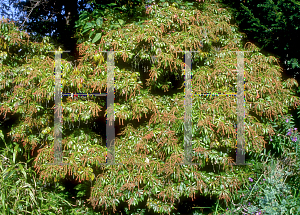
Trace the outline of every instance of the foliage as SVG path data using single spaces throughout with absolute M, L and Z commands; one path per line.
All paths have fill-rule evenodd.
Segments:
M 140 25 L 147 20 L 149 12 L 152 10 L 152 6 L 161 2 L 165 4 L 178 6 L 178 8 L 187 10 L 195 8 L 201 8 L 201 4 L 194 2 L 178 0 L 167 1 L 169 2 L 167 3 L 164 1 L 142 1 L 138 0 L 136 1 L 131 1 L 127 4 L 117 1 L 117 3 L 97 4 L 97 1 L 92 1 L 90 2 L 93 8 L 92 12 L 87 11 L 82 11 L 76 23 L 75 27 L 77 28 L 76 37 L 79 43 L 91 39 L 92 43 L 96 43 L 100 40 L 101 36 L 112 30 L 116 30 L 123 27 L 127 24 L 134 23 Z
M 59 208 L 58 206 L 63 203 L 55 194 L 49 198 L 47 198 L 47 193 L 43 192 L 43 186 L 38 186 L 42 184 L 36 182 L 35 172 L 31 169 L 27 167 L 27 163 L 24 164 L 20 162 L 16 162 L 17 153 L 18 149 L 18 145 L 16 145 L 13 151 L 8 147 L 2 151 L 1 156 L 2 160 L 0 168 L 1 168 L 0 173 L 0 182 L 1 194 L 0 199 L 1 203 L 0 208 L 2 214 L 12 214 L 29 213 L 33 208 L 40 213 L 43 211 L 52 212 L 52 215 Z M 47 200 L 46 202 L 42 200 Z
M 286 178 L 290 173 L 284 170 L 278 163 L 269 165 L 269 164 L 265 166 L 266 171 L 263 175 L 262 173 L 259 178 L 249 178 L 249 182 L 248 185 L 241 194 L 241 198 L 238 204 L 233 203 L 234 207 L 239 206 L 237 209 L 228 211 L 226 214 L 239 213 L 244 212 L 242 213 L 252 214 L 256 212 L 260 212 L 264 214 L 298 214 L 300 211 L 299 202 L 300 204 L 300 198 L 294 198 L 291 187 L 285 182 Z
M 103 20 L 107 20 L 113 13 L 113 16 L 120 14 L 127 17 L 136 17 L 139 11 L 145 11 L 144 0 L 125 1 L 121 0 L 116 1 L 114 0 L 104 1 L 86 0 L 79 1 L 73 0 L 67 2 L 61 1 L 49 1 L 41 0 L 37 2 L 31 0 L 27 0 L 22 2 L 16 2 L 14 7 L 17 11 L 26 14 L 20 18 L 16 24 L 23 30 L 26 30 L 36 35 L 43 36 L 51 36 L 55 41 L 63 46 L 64 50 L 71 50 L 70 54 L 76 58 L 78 57 L 76 51 L 76 39 L 74 35 L 77 27 L 83 25 L 87 29 L 91 30 L 90 26 L 97 24 L 101 25 L 100 21 L 87 23 L 83 20 L 79 20 L 79 13 L 82 12 L 81 16 L 87 13 L 101 14 Z
M 71 202 L 67 201 L 68 196 L 63 187 L 56 184 L 56 188 L 47 187 L 47 184 L 43 184 L 41 180 L 36 177 L 36 173 L 33 169 L 28 167 L 28 163 L 17 162 L 18 146 L 17 144 L 12 151 L 9 146 L 0 152 L 2 161 L 0 167 L 0 186 L 1 190 L 0 201 L 1 202 L 0 207 L 1 214 L 60 214 L 64 213 L 73 214 L 96 214 L 79 199 L 76 201 L 76 205 L 72 205 Z
M 196 49 L 201 52 L 193 54 L 193 74 L 192 85 L 194 93 L 213 92 L 231 93 L 235 91 L 236 67 L 236 54 L 227 51 L 245 50 L 254 52 L 245 53 L 245 86 L 246 110 L 245 125 L 246 151 L 254 154 L 261 154 L 269 137 L 275 133 L 270 120 L 280 115 L 284 115 L 299 99 L 293 95 L 293 89 L 299 84 L 293 79 L 281 80 L 281 69 L 276 58 L 259 53 L 257 48 L 253 43 L 241 44 L 243 34 L 239 33 L 236 25 L 230 25 L 231 14 L 214 1 L 207 1 L 202 3 L 202 9 L 186 10 L 180 9 L 178 5 L 164 2 L 149 9 L 149 19 L 141 23 L 127 23 L 121 28 L 111 29 L 96 42 L 84 41 L 79 45 L 80 60 L 76 66 L 62 58 L 62 92 L 96 93 L 105 91 L 107 74 L 106 55 L 99 52 L 105 50 L 123 50 L 123 53 L 115 51 L 115 111 L 116 127 L 122 129 L 115 142 L 116 161 L 125 165 L 113 166 L 98 166 L 105 161 L 106 147 L 99 135 L 105 138 L 105 133 L 93 130 L 93 124 L 105 117 L 105 100 L 96 98 L 92 99 L 88 98 L 69 99 L 63 101 L 63 135 L 64 163 L 71 164 L 62 166 L 45 165 L 53 162 L 53 150 L 54 82 L 53 73 L 54 55 L 46 52 L 55 50 L 54 45 L 48 43 L 46 38 L 44 43 L 24 42 L 24 32 L 18 31 L 13 24 L 2 22 L 0 27 L 3 37 L 1 41 L 1 94 L 5 96 L 5 100 L 1 101 L 1 114 L 18 114 L 19 119 L 7 134 L 13 142 L 24 145 L 29 150 L 40 148 L 34 158 L 34 166 L 41 183 L 59 182 L 72 176 L 77 183 L 91 180 L 93 184 L 88 203 L 102 212 L 116 211 L 116 207 L 122 203 L 128 203 L 128 211 L 145 200 L 147 210 L 153 213 L 175 214 L 180 198 L 185 197 L 195 200 L 195 195 L 218 197 L 221 206 L 237 197 L 235 193 L 253 172 L 244 166 L 232 166 L 235 154 L 236 133 L 233 128 L 236 117 L 235 99 L 228 97 L 193 97 L 193 162 L 202 163 L 201 166 L 186 166 L 174 165 L 182 162 L 184 151 L 183 141 L 184 91 L 184 54 L 176 51 Z M 24 53 L 14 52 L 20 47 L 24 47 Z M 85 192 L 80 192 L 77 197 L 82 197 Z M 156 61 L 152 61 L 152 55 L 156 55 Z M 87 189 L 78 187 L 79 192 Z M 83 119 L 86 125 L 79 124 Z M 93 14 L 96 21 L 100 18 Z M 219 47 L 224 53 L 218 52 Z
M 40 40 L 36 40 L 36 42 L 41 42 L 42 37 L 49 36 L 59 44 L 63 45 L 64 50 L 71 50 L 73 56 L 76 56 L 75 48 L 76 46 L 76 41 L 74 37 L 75 27 L 74 29 L 75 22 L 78 18 L 79 12 L 87 9 L 89 5 L 88 2 L 83 0 L 79 1 L 75 0 L 63 1 L 51 0 L 53 1 L 42 0 L 36 1 L 32 0 L 18 1 L 12 0 L 14 3 L 14 10 L 18 12 L 18 17 L 16 20 L 16 24 L 21 30 L 29 32 L 32 35 L 39 36 Z
M 292 118 L 286 116 L 283 118 L 279 117 L 280 119 L 276 121 L 277 126 L 274 126 L 277 134 L 270 138 L 270 142 L 278 142 L 277 146 L 282 146 L 282 152 L 279 157 L 279 159 L 269 153 L 264 152 L 253 160 L 253 174 L 243 186 L 235 200 L 229 209 L 225 210 L 220 207 L 218 213 L 233 214 L 239 213 L 248 214 L 258 213 L 267 214 L 298 214 L 300 210 L 299 203 L 300 203 L 299 186 L 299 145 L 299 134 L 293 125 Z M 282 135 L 285 139 L 277 139 L 274 137 L 281 137 Z M 282 126 L 285 129 L 277 129 Z M 291 135 L 293 130 L 294 135 Z M 286 139 L 288 141 L 282 141 Z
M 300 17 L 299 12 L 300 6 L 300 2 L 296 0 L 263 0 L 265 1 L 257 0 L 250 0 L 242 1 L 238 0 L 234 1 L 229 1 L 225 0 L 224 2 L 232 7 L 234 16 L 241 30 L 247 34 L 248 38 L 252 39 L 260 45 L 264 49 L 280 56 L 281 60 L 290 71 L 298 71 L 300 67 L 299 58 L 299 44 L 297 34 L 298 36 L 300 30 L 299 25 Z

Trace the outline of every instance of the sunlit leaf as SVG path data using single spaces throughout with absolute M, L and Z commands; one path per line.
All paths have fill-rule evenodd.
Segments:
M 92 41 L 92 43 L 95 43 L 101 38 L 102 34 L 103 33 L 97 33 Z
M 123 23 L 124 25 L 124 20 L 120 19 L 118 19 L 118 21 L 122 27 Z
M 97 26 L 100 27 L 102 25 L 103 21 L 102 17 L 99 17 L 96 21 Z

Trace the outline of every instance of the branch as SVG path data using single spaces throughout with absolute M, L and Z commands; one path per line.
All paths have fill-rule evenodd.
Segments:
M 28 19 L 32 12 L 34 8 L 36 8 L 41 1 L 37 1 L 35 5 L 33 6 L 28 15 L 28 17 L 27 15 L 24 21 L 21 26 L 21 29 L 22 27 L 25 23 L 27 19 L 28 21 Z

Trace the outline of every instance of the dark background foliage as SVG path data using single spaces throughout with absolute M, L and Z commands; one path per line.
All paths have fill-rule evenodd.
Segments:
M 235 19 L 240 29 L 247 34 L 248 39 L 251 40 L 264 50 L 270 53 L 274 53 L 280 57 L 283 66 L 286 70 L 288 75 L 295 76 L 297 81 L 299 81 L 300 57 L 300 49 L 299 36 L 300 30 L 299 26 L 300 20 L 300 1 L 292 0 L 242 0 L 244 1 L 236 0 L 232 1 L 228 0 L 223 0 L 223 2 L 230 6 L 234 13 Z
M 13 1 L 9 1 L 9 4 L 2 2 L 3 8 L 8 8 L 11 3 L 19 13 L 23 12 L 23 13 L 16 22 L 17 26 L 21 26 L 21 30 L 25 30 L 35 35 L 40 39 L 44 36 L 49 36 L 54 39 L 56 43 L 60 44 L 66 50 L 71 50 L 70 55 L 77 59 L 78 57 L 78 52 L 76 48 L 77 40 L 74 36 L 76 31 L 75 22 L 79 20 L 79 16 L 80 12 L 85 11 L 89 12 L 96 11 L 103 16 L 112 12 L 128 14 L 129 19 L 135 16 L 139 9 L 138 6 L 144 6 L 144 0 L 138 0 L 128 1 L 120 0 L 116 1 L 112 0 L 91 0 L 70 0 L 66 1 L 54 0 L 47 1 L 43 0 L 39 1 L 26 0 L 21 2 Z M 9 15 L 3 11 L 2 11 L 3 15 Z

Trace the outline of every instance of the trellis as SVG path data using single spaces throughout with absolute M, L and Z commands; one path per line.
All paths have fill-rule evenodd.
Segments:
M 198 94 L 200 96 L 205 96 L 209 95 L 214 96 L 237 96 L 237 132 L 236 155 L 236 163 L 232 165 L 252 165 L 245 163 L 245 147 L 244 128 L 245 108 L 245 104 L 244 83 L 245 85 L 244 76 L 244 51 L 237 51 L 237 93 L 230 93 L 232 94 L 224 93 L 208 93 Z M 192 96 L 197 94 L 192 94 L 191 81 L 192 74 L 191 73 L 191 52 L 199 52 L 197 51 L 185 51 L 185 107 L 184 130 L 184 144 L 185 148 L 184 151 L 185 155 L 184 157 L 184 161 L 181 165 L 201 165 L 201 163 L 192 163 L 192 120 L 191 122 L 192 116 L 191 117 L 192 109 Z
M 114 90 L 114 51 L 101 51 L 108 53 L 107 58 L 107 93 L 101 94 L 91 93 L 93 94 L 86 94 L 80 93 L 76 94 L 70 93 L 62 94 L 62 89 L 61 79 L 62 75 L 60 65 L 61 67 L 61 51 L 55 51 L 55 94 L 54 101 L 55 99 L 54 124 L 54 163 L 48 163 L 48 165 L 68 165 L 67 163 L 63 163 L 62 158 L 63 154 L 62 149 L 62 117 L 61 106 L 62 96 L 105 96 L 107 97 L 106 134 L 106 141 L 107 151 L 106 156 L 107 158 L 106 163 L 98 163 L 101 165 L 122 165 L 121 163 L 115 164 L 115 151 L 114 143 L 115 139 L 114 114 L 114 97 L 115 99 Z M 64 52 L 69 52 L 68 50 Z
M 199 94 L 199 96 L 209 95 L 214 96 L 237 96 L 237 126 L 236 163 L 233 165 L 247 165 L 245 162 L 245 151 L 244 144 L 245 146 L 244 129 L 245 108 L 244 79 L 244 51 L 237 51 L 237 93 L 233 93 L 229 94 L 225 93 L 222 94 L 218 93 L 207 93 Z M 103 94 L 75 94 L 75 96 L 107 96 L 107 114 L 106 133 L 107 159 L 106 163 L 99 163 L 99 165 L 124 165 L 121 163 L 115 164 L 115 148 L 114 143 L 115 139 L 114 116 L 114 51 L 101 51 L 108 53 L 107 58 L 107 93 Z M 62 148 L 61 144 L 62 134 L 62 121 L 61 104 L 62 96 L 69 96 L 74 97 L 73 93 L 62 94 L 61 75 L 61 51 L 55 51 L 55 89 L 54 136 L 54 163 L 50 163 L 47 165 L 69 165 L 62 162 Z M 198 94 L 192 94 L 191 81 L 191 52 L 199 52 L 197 51 L 177 51 L 180 52 L 185 52 L 185 107 L 184 130 L 184 162 L 178 165 L 201 165 L 201 163 L 192 163 L 192 123 L 191 119 L 192 107 L 192 96 Z

